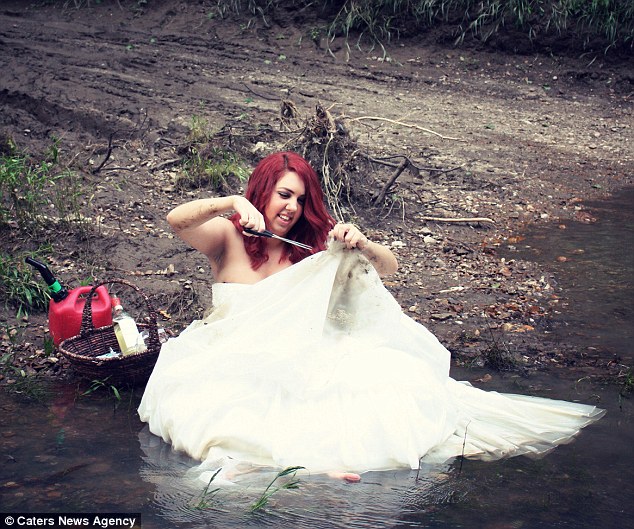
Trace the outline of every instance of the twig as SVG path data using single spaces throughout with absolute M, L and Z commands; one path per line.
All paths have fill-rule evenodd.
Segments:
M 462 139 L 453 137 L 445 136 L 441 134 L 430 129 L 425 128 L 415 124 L 411 124 L 398 121 L 387 118 L 372 116 L 363 116 L 351 119 L 351 121 L 372 120 L 384 121 L 390 123 L 420 130 L 439 137 L 443 139 L 459 141 L 467 141 Z
M 440 175 L 455 171 L 467 165 L 465 162 L 464 164 L 451 168 L 442 170 L 432 169 L 425 169 L 427 170 L 431 173 L 430 176 L 432 177 L 436 177 Z
M 273 97 L 260 94 L 256 92 L 245 83 L 242 83 L 245 87 L 250 92 L 256 96 L 267 100 L 276 101 L 280 99 L 280 97 Z
M 464 455 L 465 451 L 467 434 L 469 425 L 471 421 L 468 422 L 466 426 L 464 435 L 462 448 L 461 459 L 459 468 L 458 475 L 460 475 L 462 471 L 462 468 L 465 457 Z
M 388 181 L 376 197 L 371 201 L 375 204 L 383 202 L 387 193 L 396 180 L 400 175 L 408 166 L 410 163 L 409 158 L 406 157 L 398 166 Z
M 136 170 L 136 166 L 132 166 L 134 167 L 109 167 L 103 170 L 104 171 L 132 171 Z
M 181 162 L 181 158 L 177 158 L 173 159 L 169 159 L 162 162 L 150 169 L 152 172 L 160 170 L 164 168 L 175 164 Z
M 481 217 L 475 217 L 455 218 L 433 217 L 420 217 L 420 220 L 428 221 L 441 222 L 457 223 L 466 222 L 481 222 L 486 223 L 495 224 L 495 221 L 489 218 Z
M 91 171 L 92 174 L 97 174 L 104 166 L 108 159 L 109 159 L 113 149 L 112 145 L 113 135 L 114 137 L 114 132 L 110 134 L 109 138 L 107 151 L 105 156 L 103 160 L 99 166 Z
M 415 164 L 410 160 L 410 166 L 415 168 L 419 171 L 425 171 L 430 173 L 430 176 L 435 177 L 439 175 L 455 171 L 467 165 L 466 163 L 458 166 L 447 169 L 439 169 L 435 167 L 419 166 Z M 404 155 L 397 155 L 381 158 L 375 158 L 365 153 L 359 153 L 369 161 L 390 167 L 396 168 L 399 164 L 388 161 L 389 159 L 400 158 Z

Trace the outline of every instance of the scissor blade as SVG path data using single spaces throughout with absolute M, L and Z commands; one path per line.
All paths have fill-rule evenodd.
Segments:
M 305 249 L 312 250 L 312 247 L 303 243 L 298 242 L 293 240 L 284 238 L 273 233 L 267 230 L 261 231 L 257 231 L 250 228 L 243 228 L 244 231 L 253 235 L 263 236 L 270 238 L 275 238 L 282 241 Z
M 282 237 L 274 234 L 272 234 L 272 237 L 285 242 L 299 247 L 305 249 L 312 250 L 312 247 L 303 243 L 288 239 Z

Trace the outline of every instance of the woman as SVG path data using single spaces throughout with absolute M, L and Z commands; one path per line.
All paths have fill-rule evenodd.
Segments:
M 165 343 L 138 410 L 152 432 L 212 468 L 230 469 L 240 462 L 273 467 L 303 466 L 313 472 L 327 472 L 351 481 L 359 480 L 358 472 L 403 467 L 418 468 L 420 461 L 440 462 L 459 455 L 487 459 L 522 454 L 539 454 L 572 439 L 579 429 L 602 416 L 603 410 L 581 404 L 483 391 L 449 378 L 450 354 L 426 328 L 406 316 L 378 278 L 397 270 L 396 258 L 388 248 L 368 240 L 353 224 L 336 224 L 325 209 L 318 178 L 307 162 L 295 153 L 275 153 L 260 162 L 250 178 L 246 195 L 197 200 L 177 207 L 167 217 L 178 236 L 208 257 L 214 277 L 212 315 L 189 326 L 179 337 Z M 255 236 L 243 230 L 264 231 L 311 246 L 308 251 L 278 239 Z M 229 220 L 219 215 L 234 211 Z
M 311 254 L 325 249 L 327 235 L 344 243 L 348 249 L 357 248 L 370 260 L 381 275 L 395 273 L 397 266 L 396 259 L 390 250 L 385 247 L 371 242 L 352 224 L 336 224 L 324 206 L 320 183 L 314 171 L 303 158 L 291 152 L 273 154 L 260 162 L 250 178 L 246 196 L 231 196 L 196 200 L 177 207 L 168 216 L 168 221 L 179 237 L 208 257 L 215 280 L 221 282 L 254 283 L 295 263 Z M 267 229 L 277 235 L 293 239 L 314 247 L 311 252 L 272 238 L 251 237 L 243 228 L 261 231 Z M 230 211 L 236 211 L 230 220 L 219 216 Z

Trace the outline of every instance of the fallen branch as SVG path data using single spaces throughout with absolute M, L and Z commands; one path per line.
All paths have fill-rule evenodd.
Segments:
M 350 121 L 374 120 L 379 121 L 383 121 L 394 124 L 423 131 L 441 138 L 442 139 L 452 140 L 457 141 L 467 141 L 462 139 L 453 137 L 445 136 L 441 134 L 430 129 L 425 128 L 415 124 L 411 124 L 386 118 L 374 116 L 362 116 L 360 117 L 351 119 Z
M 265 95 L 258 93 L 251 88 L 250 86 L 245 83 L 242 83 L 245 88 L 254 95 L 263 99 L 274 101 L 280 100 L 280 96 L 271 96 Z
M 177 158 L 173 159 L 169 159 L 162 162 L 151 168 L 150 171 L 153 172 L 163 169 L 167 167 L 172 166 L 182 161 L 182 159 L 180 158 Z
M 384 200 L 387 193 L 396 180 L 405 169 L 409 166 L 410 162 L 406 156 L 398 166 L 390 178 L 386 183 L 378 194 L 372 201 L 375 204 L 381 204 Z
M 96 168 L 91 171 L 92 174 L 97 174 L 104 166 L 112 154 L 113 148 L 112 144 L 114 133 L 110 133 L 107 150 L 107 151 L 103 160 Z
M 466 166 L 467 165 L 465 162 L 464 164 L 454 167 L 447 169 L 441 170 L 433 169 L 429 170 L 430 172 L 430 176 L 433 178 L 443 174 L 446 174 L 457 170 Z
M 456 223 L 467 222 L 479 222 L 486 223 L 495 224 L 495 221 L 489 218 L 483 217 L 475 217 L 455 218 L 433 217 L 420 217 L 420 219 L 425 221 L 442 222 Z

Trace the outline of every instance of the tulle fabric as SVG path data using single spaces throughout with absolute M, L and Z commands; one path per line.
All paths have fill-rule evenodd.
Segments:
M 339 470 L 359 472 L 406 467 L 417 468 L 421 462 L 438 463 L 459 455 L 489 460 L 519 454 L 541 454 L 572 439 L 582 427 L 601 417 L 604 411 L 590 405 L 526 396 L 483 391 L 449 377 L 450 354 L 426 328 L 405 315 L 366 259 L 359 252 L 346 250 L 337 242 L 325 250 L 253 285 L 214 283 L 213 288 L 213 310 L 207 318 L 192 323 L 180 336 L 165 343 L 139 406 L 139 414 L 152 433 L 210 467 L 229 461 L 276 467 L 302 466 L 315 473 Z

